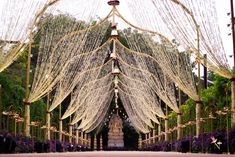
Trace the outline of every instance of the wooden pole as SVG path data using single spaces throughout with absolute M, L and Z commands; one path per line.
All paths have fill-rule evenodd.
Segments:
M 233 0 L 230 0 L 231 10 L 231 22 L 232 28 L 231 26 L 232 32 L 233 46 L 233 53 L 234 65 L 235 67 L 235 30 L 234 23 L 235 25 L 234 16 L 234 7 Z
M 199 26 L 197 26 L 197 52 L 198 50 L 197 54 L 198 70 L 198 100 L 196 102 L 196 136 L 198 137 L 201 132 L 201 128 L 200 124 L 201 124 L 200 120 L 201 116 L 201 104 L 202 106 L 201 97 L 201 80 L 200 76 L 201 77 L 200 71 L 201 67 L 200 69 L 201 64 L 200 51 L 200 43 L 199 36 L 200 38 L 199 33 Z
M 49 105 L 50 101 L 50 93 L 48 90 L 47 99 L 46 114 L 46 127 L 47 125 L 46 132 L 46 140 L 50 140 L 51 139 L 50 134 L 50 126 L 51 128 L 50 119 Z
M 166 112 L 165 125 L 165 141 L 168 142 L 169 140 L 168 129 L 169 125 L 168 114 L 168 107 L 166 104 Z
M 153 144 L 157 141 L 155 141 L 156 131 L 156 123 L 154 123 L 154 126 L 152 134 L 153 136 L 152 142 Z
M 45 4 L 43 8 L 37 13 L 33 21 L 29 31 L 30 31 L 29 36 L 29 41 L 27 57 L 26 77 L 26 92 L 24 101 L 25 111 L 24 117 L 25 119 L 24 133 L 26 137 L 29 137 L 30 135 L 30 102 L 28 102 L 29 94 L 29 90 L 30 74 L 31 56 L 32 45 L 33 39 L 33 27 L 38 24 L 37 21 L 44 13 L 47 9 L 50 6 L 54 4 L 60 0 L 51 0 L 49 3 Z
M 231 128 L 235 128 L 235 78 L 234 76 L 231 80 L 231 97 L 232 101 L 231 110 Z M 233 74 L 235 71 L 235 31 L 234 26 L 235 22 L 234 15 L 234 7 L 233 0 L 230 0 L 231 10 L 231 16 L 232 32 L 233 48 L 233 57 L 234 61 Z
M 79 144 L 79 129 L 77 129 L 78 125 L 76 122 L 75 127 L 76 138 L 75 143 L 78 144 Z
M 92 135 L 88 134 L 88 148 L 91 149 L 91 136 Z
M 84 132 L 84 145 L 87 146 L 87 133 Z
M 180 112 L 178 113 L 177 114 L 177 140 L 178 140 L 182 138 L 182 126 L 181 128 L 182 122 L 182 113 Z M 178 87 L 178 98 L 179 100 L 178 103 L 179 108 L 182 102 L 181 97 L 181 91 Z
M 25 109 L 25 113 L 24 117 L 25 121 L 25 126 L 24 133 L 26 137 L 29 137 L 30 135 L 30 103 L 28 102 L 29 94 L 29 88 L 30 72 L 31 56 L 32 45 L 33 39 L 32 28 L 30 28 L 29 41 L 28 51 L 27 56 L 27 61 L 26 78 L 26 93 L 24 103 Z
M 139 133 L 138 144 L 138 149 L 141 150 L 142 148 L 142 140 L 141 133 Z
M 226 107 L 224 109 L 226 113 L 226 130 L 227 144 L 227 153 L 229 154 L 230 153 L 229 142 L 230 144 L 229 130 L 229 111 L 228 96 L 228 84 L 227 82 L 225 91 L 226 93 Z
M 161 135 L 160 137 L 161 131 L 161 118 L 159 118 L 158 133 L 158 138 L 159 136 L 158 140 L 160 143 L 161 139 Z
M 72 141 L 72 127 L 73 125 L 71 123 L 71 118 L 72 118 L 70 114 L 70 116 L 69 129 L 69 142 L 71 145 Z
M 84 145 L 84 133 L 85 132 L 81 131 L 81 144 Z
M 2 99 L 2 86 L 0 83 L 0 130 L 3 130 L 2 121 L 2 117 L 3 119 L 2 114 L 3 110 Z
M 97 137 L 95 133 L 94 138 L 94 150 L 97 150 Z
M 235 79 L 234 77 L 231 81 L 231 97 L 232 101 L 231 110 L 231 128 L 235 128 Z
M 71 145 L 72 141 L 72 136 L 73 138 L 72 129 L 73 125 L 71 124 L 69 124 L 69 142 Z
M 206 90 L 208 86 L 208 82 L 207 71 L 207 56 L 208 55 L 204 54 L 204 87 Z
M 61 118 L 61 103 L 59 106 L 59 141 L 62 142 L 62 131 L 63 123 L 61 122 L 63 122 Z
M 103 150 L 103 144 L 102 133 L 100 136 L 100 150 Z

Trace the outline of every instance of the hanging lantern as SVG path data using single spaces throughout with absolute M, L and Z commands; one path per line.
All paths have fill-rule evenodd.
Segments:
M 115 93 L 115 102 L 117 105 L 118 94 L 119 92 L 117 88 L 116 87 L 114 91 Z
M 111 33 L 111 37 L 118 37 L 118 33 L 116 29 L 113 29 Z
M 112 72 L 112 74 L 116 75 L 120 74 L 120 72 L 119 68 L 115 67 Z
M 120 1 L 118 0 L 109 0 L 108 3 L 108 5 L 116 6 L 120 4 Z
M 114 59 L 115 61 L 117 58 L 116 53 L 111 52 L 113 53 L 110 54 L 110 58 Z
M 111 37 L 115 38 L 118 37 L 118 33 L 116 24 L 113 24 L 111 28 L 112 28 L 111 35 Z
M 118 77 L 116 75 L 114 81 L 115 88 L 118 88 Z

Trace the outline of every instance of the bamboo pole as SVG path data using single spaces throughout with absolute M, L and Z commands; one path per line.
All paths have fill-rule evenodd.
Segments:
M 2 121 L 2 117 L 3 119 L 2 114 L 3 110 L 2 99 L 2 86 L 0 83 L 0 130 L 3 130 Z
M 95 133 L 94 138 L 94 150 L 97 150 L 97 138 Z
M 84 133 L 85 132 L 81 131 L 81 145 L 84 145 Z
M 201 67 L 200 50 L 200 46 L 199 31 L 199 26 L 197 26 L 197 54 L 198 70 L 198 100 L 196 102 L 196 136 L 198 137 L 201 132 L 201 125 L 200 127 L 201 123 L 200 121 L 201 115 L 201 108 L 202 104 L 201 99 L 201 76 L 200 71 Z
M 100 150 L 103 150 L 103 144 L 102 133 L 100 136 Z
M 208 86 L 208 82 L 207 71 L 207 56 L 208 55 L 204 54 L 204 87 L 206 90 Z
M 72 129 L 73 125 L 71 123 L 71 118 L 73 117 L 70 116 L 69 129 L 69 142 L 71 145 L 72 141 L 72 135 L 73 137 L 72 133 Z
M 62 131 L 63 125 L 63 123 L 61 122 L 63 122 L 61 118 L 61 103 L 59 106 L 59 141 L 62 142 L 62 135 L 63 137 L 62 133 L 63 129 Z
M 233 80 L 232 78 L 231 85 L 231 97 L 232 101 L 231 110 L 231 128 L 235 128 L 235 77 Z
M 32 40 L 33 36 L 32 32 L 32 28 L 30 28 L 29 39 L 29 43 L 27 56 L 27 60 L 26 77 L 26 93 L 24 103 L 25 109 L 25 113 L 24 117 L 25 121 L 25 126 L 24 133 L 26 137 L 29 137 L 30 135 L 30 103 L 28 102 L 29 94 L 29 88 L 30 72 L 31 56 L 32 44 Z
M 88 145 L 87 140 L 87 133 L 84 132 L 84 145 L 87 146 Z
M 178 113 L 177 114 L 177 140 L 178 140 L 182 138 L 182 126 L 181 128 L 182 124 L 182 113 L 180 112 Z M 179 100 L 178 102 L 179 108 L 182 102 L 181 95 L 181 91 L 178 87 L 178 98 Z
M 158 133 L 158 137 L 159 136 L 158 140 L 160 143 L 161 139 L 161 135 L 160 137 L 161 131 L 161 118 L 159 118 Z
M 50 134 L 50 126 L 51 128 L 50 119 L 50 112 L 48 111 L 49 109 L 50 98 L 50 94 L 48 91 L 47 98 L 46 115 L 46 127 L 47 125 L 46 130 L 46 140 L 50 140 L 51 139 Z
M 168 114 L 168 107 L 166 104 L 166 112 L 165 125 L 165 141 L 168 142 L 169 140 L 168 129 L 169 125 Z
M 231 128 L 235 128 L 235 78 L 234 76 L 231 80 L 231 97 L 232 101 L 231 110 Z M 233 0 L 230 0 L 231 10 L 231 17 L 232 31 L 233 47 L 233 57 L 234 61 L 233 74 L 235 71 L 235 30 L 234 26 L 235 22 L 234 15 L 234 7 Z
M 76 122 L 75 127 L 76 138 L 75 143 L 78 144 L 79 144 L 79 129 L 77 129 L 78 125 Z
M 51 0 L 50 2 L 44 5 L 44 6 L 36 15 L 29 30 L 29 41 L 28 48 L 27 59 L 26 76 L 26 92 L 24 101 L 25 111 L 24 117 L 25 119 L 24 133 L 26 137 L 29 137 L 30 135 L 30 102 L 28 102 L 29 94 L 29 89 L 30 73 L 31 55 L 32 46 L 33 38 L 33 27 L 34 27 L 38 24 L 37 21 L 44 13 L 47 9 L 50 6 L 54 4 L 60 0 Z
M 227 151 L 228 155 L 230 152 L 229 143 L 230 143 L 229 130 L 229 111 L 228 96 L 228 82 L 226 85 L 226 91 L 225 89 L 226 95 L 226 108 L 225 106 L 224 110 L 226 113 L 226 130 L 227 144 Z
M 139 150 L 142 149 L 142 140 L 141 133 L 139 133 L 138 142 L 138 148 Z
M 152 134 L 153 136 L 152 142 L 153 144 L 157 141 L 155 141 L 156 131 L 156 123 L 154 123 L 154 126 Z

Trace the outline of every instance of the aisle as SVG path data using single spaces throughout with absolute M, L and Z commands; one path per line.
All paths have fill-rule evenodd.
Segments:
M 58 153 L 43 153 L 39 154 L 35 153 L 29 154 L 0 154 L 0 157 L 215 157 L 213 156 L 220 157 L 228 157 L 228 155 L 226 154 L 201 154 L 183 153 L 185 154 L 174 152 L 149 152 L 127 151 L 94 151 L 92 152 L 76 152 Z M 235 156 L 235 155 L 229 155 L 229 157 L 231 156 Z

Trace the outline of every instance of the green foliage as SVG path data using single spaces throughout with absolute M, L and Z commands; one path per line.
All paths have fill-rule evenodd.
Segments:
M 210 113 L 211 113 L 217 118 L 213 122 L 214 129 L 219 129 L 219 117 L 217 113 L 216 115 L 216 111 L 221 110 L 223 110 L 224 107 L 229 106 L 230 106 L 231 102 L 231 84 L 230 80 L 227 79 L 211 72 L 210 76 L 212 81 L 213 80 L 214 80 L 214 84 L 206 89 L 203 89 L 202 94 L 202 101 L 203 103 L 202 108 L 201 117 L 207 119 Z M 191 120 L 195 121 L 195 103 L 192 99 L 188 99 L 185 103 L 180 106 L 180 110 L 182 113 L 182 122 L 185 123 Z M 170 111 L 169 116 L 169 123 L 171 127 L 176 126 L 177 117 L 176 113 Z M 226 123 L 225 122 L 225 117 L 221 117 L 221 128 L 225 128 Z M 205 123 L 204 128 L 205 131 L 210 131 L 210 123 Z
M 215 80 L 215 73 L 212 71 L 208 71 L 208 77 L 207 75 L 208 79 L 208 80 L 213 81 Z
M 25 51 L 13 64 L 4 71 L 0 73 L 0 83 L 2 87 L 1 96 L 2 111 L 7 111 L 12 110 L 20 114 L 21 117 L 25 116 L 24 115 L 24 107 L 23 100 L 25 97 L 25 84 L 26 68 L 27 54 Z M 32 121 L 36 120 L 43 119 L 45 114 L 45 103 L 41 100 L 37 102 L 36 102 L 31 105 L 31 119 Z
M 203 103 L 202 108 L 201 117 L 207 119 L 210 113 L 211 114 L 216 118 L 213 122 L 213 127 L 212 129 L 219 129 L 219 127 L 224 128 L 226 127 L 226 120 L 225 116 L 221 116 L 221 117 L 215 111 L 222 110 L 227 106 L 229 107 L 231 103 L 231 81 L 212 72 L 210 72 L 210 77 L 212 78 L 210 79 L 214 81 L 214 84 L 210 86 L 207 89 L 203 89 L 202 94 L 202 101 Z M 183 124 L 189 121 L 195 121 L 195 115 L 196 103 L 192 99 L 188 99 L 185 103 L 180 106 L 180 110 L 182 114 L 182 122 Z M 169 120 L 169 127 L 173 127 L 176 126 L 177 122 L 177 115 L 174 111 L 170 111 L 168 116 Z M 209 122 L 205 122 L 203 126 L 204 131 L 209 131 L 211 130 L 211 125 Z M 221 118 L 221 123 L 220 124 L 220 120 Z
M 2 100 L 3 110 L 8 106 L 10 106 L 9 102 L 11 98 L 10 97 L 11 91 L 10 87 L 11 89 L 11 86 L 12 82 L 11 82 L 6 74 L 2 73 L 0 73 L 0 83 L 2 87 Z
M 31 104 L 31 108 L 29 109 L 31 109 L 30 114 L 32 122 L 33 121 L 43 121 L 41 122 L 45 121 L 46 113 L 45 109 L 46 107 L 45 102 L 44 104 L 43 100 L 38 100 L 40 101 L 37 101 Z

